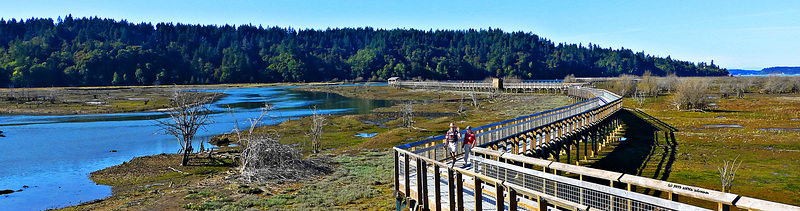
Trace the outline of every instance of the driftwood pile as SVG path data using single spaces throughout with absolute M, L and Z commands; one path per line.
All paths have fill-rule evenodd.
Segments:
M 314 158 L 304 159 L 299 149 L 292 145 L 287 145 L 279 143 L 276 138 L 266 137 L 258 137 L 247 141 L 241 156 L 242 167 L 239 179 L 249 182 L 288 181 L 300 181 L 330 173 L 333 169 L 331 164 L 326 159 Z

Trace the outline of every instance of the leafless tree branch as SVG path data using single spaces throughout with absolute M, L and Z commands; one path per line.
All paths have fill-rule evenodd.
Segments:
M 183 153 L 183 157 L 181 165 L 185 166 L 188 165 L 189 155 L 193 152 L 192 141 L 195 135 L 199 129 L 203 129 L 207 125 L 214 122 L 210 117 L 209 103 L 212 103 L 214 97 L 209 97 L 203 93 L 183 91 L 175 89 L 170 97 L 171 103 L 171 108 L 163 111 L 163 113 L 169 116 L 168 118 L 155 120 L 161 128 L 161 132 L 175 137 L 178 142 L 181 146 L 179 153 Z

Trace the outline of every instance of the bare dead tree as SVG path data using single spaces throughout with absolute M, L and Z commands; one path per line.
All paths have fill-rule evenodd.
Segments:
M 61 90 L 56 88 L 53 88 L 53 90 L 52 88 L 48 94 L 47 99 L 52 104 L 54 104 L 58 102 L 61 95 Z
M 644 103 L 646 99 L 646 94 L 644 94 L 644 91 L 639 91 L 632 94 L 631 97 L 634 101 L 637 104 L 638 108 L 642 108 Z
M 457 113 L 458 113 L 462 115 L 464 115 L 463 112 L 464 111 L 466 110 L 464 105 L 464 101 L 465 95 L 464 93 L 460 93 L 460 96 L 459 107 L 457 111 Z
M 736 175 L 736 173 L 742 162 L 740 160 L 738 164 L 737 165 L 737 161 L 739 156 L 737 156 L 732 162 L 724 161 L 724 165 L 722 167 L 718 167 L 718 169 L 720 176 L 722 188 L 722 192 L 730 192 Z
M 325 117 L 317 112 L 316 106 L 312 108 L 312 117 L 311 115 L 312 122 L 311 127 L 306 134 L 311 137 L 312 152 L 315 153 L 319 152 L 321 149 L 321 139 L 323 132 L 323 126 L 326 125 L 325 121 Z
M 208 103 L 212 102 L 213 98 L 198 92 L 189 92 L 175 89 L 170 97 L 172 108 L 165 110 L 163 113 L 169 116 L 169 118 L 155 120 L 160 127 L 163 133 L 171 135 L 176 138 L 181 146 L 179 153 L 183 153 L 183 157 L 181 165 L 185 166 L 188 165 L 189 155 L 193 152 L 192 141 L 195 135 L 198 130 L 213 122 L 209 117 L 210 111 Z
M 471 101 L 471 105 L 476 108 L 480 107 L 479 106 L 477 96 L 478 95 L 474 92 L 470 92 L 469 95 Z
M 487 98 L 492 102 L 497 102 L 498 98 L 502 97 L 501 96 L 501 91 L 496 89 L 489 92 L 486 92 Z
M 413 117 L 414 113 L 413 104 L 409 102 L 405 102 L 404 104 L 403 102 L 401 109 L 403 124 L 403 126 L 408 128 L 410 132 L 413 127 L 413 122 L 414 124 Z

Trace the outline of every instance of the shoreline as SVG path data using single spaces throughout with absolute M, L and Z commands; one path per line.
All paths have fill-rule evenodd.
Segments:
M 316 82 L 318 83 L 280 83 L 258 84 L 224 84 L 202 85 L 165 85 L 143 86 L 115 86 L 93 87 L 49 87 L 27 88 L 0 88 L 0 115 L 76 115 L 109 114 L 147 112 L 154 112 L 168 108 L 170 91 L 175 88 L 182 89 L 215 89 L 261 87 L 331 85 L 337 83 Z

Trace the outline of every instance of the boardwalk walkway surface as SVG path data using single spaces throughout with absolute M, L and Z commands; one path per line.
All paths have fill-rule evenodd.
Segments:
M 580 156 L 582 148 L 585 156 L 593 156 L 608 143 L 620 140 L 614 134 L 623 126 L 615 115 L 621 108 L 621 97 L 605 90 L 582 87 L 578 84 L 547 83 L 543 84 L 509 84 L 510 89 L 542 89 L 548 92 L 563 93 L 584 101 L 564 107 L 474 128 L 477 135 L 476 146 L 470 154 L 469 164 L 463 160 L 464 151 L 458 148 L 456 159 L 451 158 L 446 151 L 443 135 L 424 140 L 394 147 L 395 178 L 394 185 L 399 201 L 404 201 L 415 210 L 641 210 L 729 210 L 733 207 L 748 210 L 800 210 L 799 207 L 648 178 L 572 165 L 570 155 Z M 432 82 L 411 82 L 393 81 L 390 85 L 404 87 L 449 89 L 472 91 L 497 91 L 503 89 L 503 82 L 487 83 Z M 668 198 L 660 198 L 631 191 L 637 187 L 665 192 Z M 667 125 L 653 125 L 665 132 L 665 136 L 675 130 Z M 701 205 L 684 204 L 700 200 Z M 561 163 L 561 155 L 566 155 L 566 163 Z M 502 206 L 497 206 L 497 201 L 503 201 Z M 680 200 L 687 197 L 695 200 Z
M 448 176 L 448 169 L 440 168 L 438 174 L 438 183 L 432 182 L 437 180 L 434 168 L 427 168 L 428 173 L 426 176 L 428 181 L 430 181 L 427 185 L 427 192 L 434 193 L 437 189 L 436 185 L 439 185 L 439 190 L 442 191 L 440 197 L 441 202 L 436 204 L 431 204 L 432 210 L 436 210 L 436 206 L 440 206 L 442 210 L 451 210 L 450 206 L 451 204 L 449 200 L 451 194 L 457 194 L 454 183 L 453 190 L 448 190 L 449 185 Z M 471 177 L 464 177 L 462 182 L 463 188 L 462 192 L 463 198 L 463 206 L 462 210 L 476 210 L 476 201 L 475 180 Z M 481 184 L 482 193 L 481 195 L 483 203 L 482 210 L 497 210 L 497 203 L 495 187 Z M 518 210 L 536 210 L 537 202 L 529 199 L 521 198 L 517 200 L 520 206 Z M 473 171 L 472 165 L 468 165 L 463 159 L 463 157 L 459 157 L 455 162 L 454 168 L 458 168 L 468 171 Z M 409 178 L 411 186 L 411 195 L 417 198 L 417 176 L 415 171 Z M 503 204 L 504 210 L 508 210 L 509 202 L 504 200 Z M 435 195 L 428 196 L 429 201 L 436 201 Z M 446 164 L 453 164 L 452 160 Z M 458 208 L 458 204 L 452 204 Z

